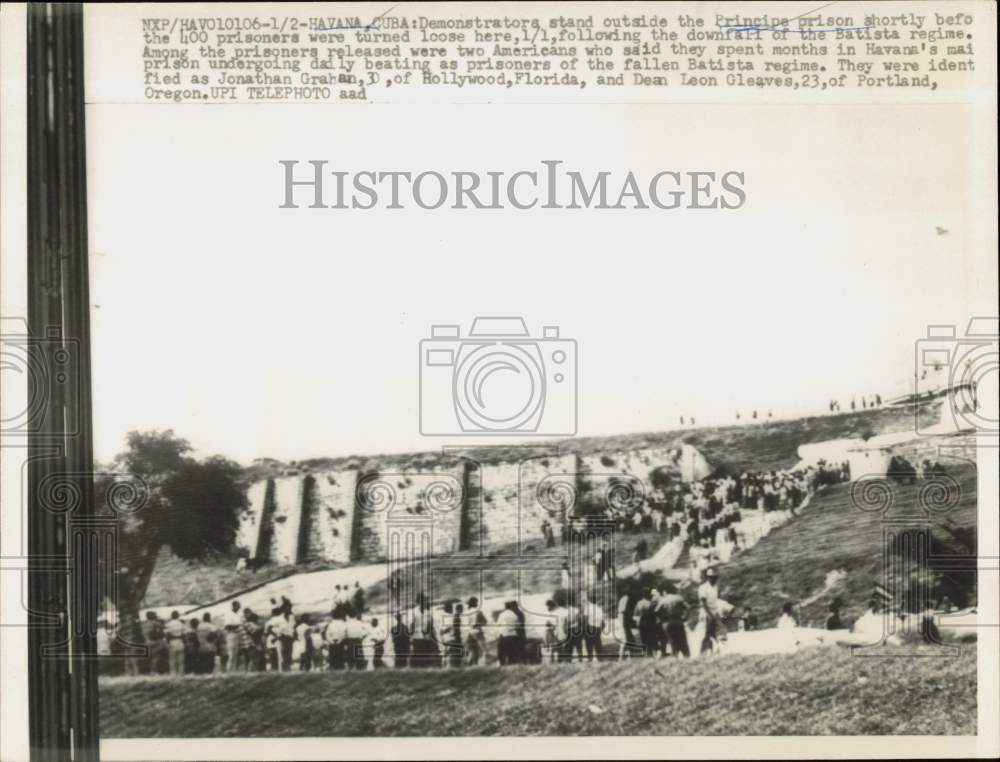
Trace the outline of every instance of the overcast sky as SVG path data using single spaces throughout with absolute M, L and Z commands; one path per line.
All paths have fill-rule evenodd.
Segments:
M 680 415 L 731 423 L 735 410 L 825 411 L 829 398 L 904 392 L 912 381 L 914 343 L 931 323 L 965 323 L 971 314 L 995 312 L 996 263 L 982 245 L 988 189 L 982 156 L 975 155 L 972 111 L 964 106 L 893 106 L 551 105 L 350 105 L 117 105 L 101 102 L 87 107 L 92 276 L 95 443 L 99 460 L 117 453 L 129 429 L 173 428 L 203 454 L 220 453 L 244 462 L 263 456 L 286 458 L 438 448 L 455 440 L 421 437 L 418 427 L 418 345 L 435 323 L 468 323 L 477 315 L 521 315 L 539 336 L 543 325 L 556 325 L 579 346 L 579 434 L 590 435 L 674 428 Z M 746 204 L 739 210 L 535 211 L 282 209 L 281 159 L 325 159 L 342 171 L 531 171 L 550 158 L 580 172 L 739 171 L 745 173 Z

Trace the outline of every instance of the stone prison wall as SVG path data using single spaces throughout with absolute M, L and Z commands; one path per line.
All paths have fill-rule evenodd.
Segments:
M 446 555 L 463 549 L 484 553 L 505 546 L 513 554 L 544 547 L 544 523 L 550 524 L 557 536 L 578 505 L 601 511 L 608 504 L 625 509 L 650 494 L 663 479 L 689 481 L 709 476 L 712 467 L 695 448 L 688 445 L 676 448 L 648 448 L 581 457 L 572 453 L 533 455 L 517 462 L 483 463 L 460 456 L 453 465 L 380 470 L 377 465 L 293 474 L 257 481 L 247 490 L 248 504 L 241 517 L 236 544 L 249 558 L 277 564 L 375 562 L 385 559 L 392 526 L 422 527 L 430 530 L 431 540 L 418 554 Z

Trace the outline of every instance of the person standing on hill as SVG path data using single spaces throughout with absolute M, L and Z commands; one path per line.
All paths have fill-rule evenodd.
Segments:
M 197 626 L 199 673 L 210 674 L 214 671 L 216 657 L 218 649 L 219 633 L 212 621 L 210 613 L 205 611 L 201 623 Z
M 411 633 L 407 625 L 402 612 L 395 613 L 395 621 L 391 629 L 394 659 L 394 666 L 397 670 L 408 666 L 411 646 Z
M 271 610 L 271 616 L 267 621 L 264 627 L 264 634 L 267 665 L 268 671 L 278 671 L 280 666 L 280 646 L 278 632 L 281 625 L 281 620 L 280 609 L 275 605 Z
M 485 615 L 479 607 L 478 598 L 473 596 L 468 599 L 466 617 L 467 625 L 466 630 L 467 634 L 465 643 L 466 651 L 466 665 L 475 666 L 480 663 L 485 652 L 485 634 L 484 629 L 487 622 Z
M 308 615 L 301 615 L 295 629 L 295 636 L 293 647 L 292 661 L 298 663 L 300 671 L 310 671 L 315 660 L 319 667 L 319 660 L 314 658 L 313 645 L 311 635 L 313 628 Z
M 665 644 L 669 644 L 672 656 L 690 658 L 690 651 L 688 642 L 686 625 L 689 609 L 688 605 L 672 583 L 668 582 L 664 585 L 663 592 L 657 604 L 657 619 L 663 631 Z
M 585 591 L 583 597 L 583 634 L 587 660 L 600 659 L 602 646 L 602 635 L 604 624 L 604 613 L 601 606 L 590 601 Z
M 797 628 L 798 624 L 794 615 L 794 606 L 790 601 L 784 603 L 782 607 L 782 613 L 777 622 L 776 627 L 780 630 Z
M 518 620 L 516 627 L 515 656 L 514 656 L 516 663 L 528 663 L 527 644 L 526 616 L 516 600 L 512 602 L 511 608 Z
M 263 630 L 258 617 L 251 609 L 244 609 L 244 620 L 240 636 L 240 652 L 243 670 L 247 672 L 256 671 L 263 671 L 264 664 L 263 635 Z
M 846 629 L 840 618 L 840 610 L 842 606 L 842 602 L 838 599 L 834 599 L 829 606 L 829 614 L 826 620 L 825 627 L 828 630 L 835 630 Z
M 350 616 L 346 621 L 345 632 L 346 636 L 343 641 L 345 665 L 350 669 L 357 670 L 364 670 L 367 665 L 367 660 L 363 650 L 363 642 L 369 633 L 367 625 L 358 616 Z
M 453 634 L 455 610 L 455 605 L 454 601 L 448 600 L 443 603 L 441 611 L 438 615 L 435 622 L 435 631 L 438 635 L 439 643 L 443 651 L 443 666 L 449 666 L 450 662 L 450 655 L 454 643 L 453 638 Z
M 244 615 L 241 611 L 241 603 L 235 600 L 231 604 L 231 610 L 227 612 L 223 621 L 224 628 L 227 660 L 225 667 L 227 672 L 236 672 L 240 663 L 240 653 L 241 635 Z
M 507 601 L 497 619 L 498 634 L 497 647 L 498 662 L 501 667 L 516 663 L 518 632 L 520 620 L 513 607 L 514 601 Z
M 197 632 L 200 622 L 196 617 L 190 620 L 183 636 L 184 640 L 184 672 L 187 674 L 192 674 L 200 671 L 199 650 L 199 640 Z
M 283 606 L 279 609 L 275 631 L 277 638 L 277 646 L 280 671 L 291 671 L 293 659 L 292 654 L 296 633 L 295 629 L 296 625 L 295 617 L 291 613 L 291 605 Z
M 635 606 L 633 618 L 642 646 L 643 656 L 653 656 L 657 650 L 658 640 L 656 633 L 656 625 L 652 593 L 648 588 L 643 590 L 642 595 Z
M 171 615 L 171 619 L 164 628 L 167 644 L 169 673 L 173 676 L 184 674 L 186 649 L 185 644 L 185 637 L 186 627 L 180 617 L 179 611 L 174 610 Z
M 637 643 L 634 625 L 634 612 L 637 601 L 636 597 L 631 590 L 627 590 L 619 599 L 617 611 L 621 636 L 619 651 L 619 661 L 632 655 L 632 649 Z
M 709 567 L 705 573 L 705 581 L 698 587 L 698 595 L 700 611 L 705 623 L 705 630 L 700 649 L 701 654 L 713 652 L 713 648 L 717 647 L 721 632 L 722 625 L 720 616 L 718 584 L 719 580 L 717 570 L 713 567 Z
M 346 591 L 342 589 L 341 585 L 336 584 L 332 599 L 331 608 L 332 612 L 336 615 L 341 614 L 343 605 L 346 599 L 345 593 Z
M 572 661 L 575 652 L 577 661 L 583 661 L 583 637 L 582 614 L 581 609 L 574 605 L 573 600 L 570 596 L 566 596 L 565 601 L 558 610 L 559 618 L 557 622 L 557 634 L 560 640 L 560 647 L 561 661 Z
M 332 671 L 344 669 L 345 665 L 344 650 L 344 642 L 347 636 L 346 629 L 346 624 L 341 613 L 335 612 L 324 630 L 324 638 L 327 647 L 328 669 Z
M 605 564 L 604 548 L 598 548 L 595 552 L 593 558 L 593 573 L 592 577 L 594 583 L 600 582 L 604 578 Z
M 326 645 L 323 631 L 324 627 L 322 623 L 315 623 L 310 629 L 307 636 L 310 642 L 312 655 L 311 668 L 316 671 L 322 671 L 325 669 L 326 653 Z
M 463 666 L 464 629 L 463 625 L 464 621 L 464 608 L 461 602 L 454 603 L 454 611 L 451 625 L 448 630 L 448 666 L 456 668 Z
M 352 604 L 354 608 L 355 615 L 359 618 L 363 616 L 366 604 L 365 593 L 358 581 L 355 581 L 355 586 L 352 597 Z
M 167 653 L 167 648 L 163 623 L 159 619 L 154 611 L 147 611 L 145 620 L 141 623 L 141 632 L 148 649 L 148 674 L 162 674 Z
M 388 579 L 387 585 L 392 603 L 394 608 L 399 608 L 400 602 L 400 597 L 402 584 L 399 569 L 392 571 Z
M 556 623 L 557 619 L 556 608 L 556 602 L 552 599 L 548 599 L 545 603 L 548 614 L 545 625 L 545 633 L 543 646 L 544 652 L 543 661 L 552 663 L 558 660 L 559 652 L 559 646 L 558 637 L 556 633 Z
M 417 597 L 417 604 L 411 611 L 409 625 L 409 629 L 412 634 L 410 666 L 422 668 L 433 666 L 440 666 L 439 647 L 435 639 L 436 636 L 432 612 L 424 594 L 420 593 Z
M 372 669 L 377 670 L 385 667 L 384 654 L 385 656 L 385 637 L 384 630 L 380 629 L 378 618 L 372 618 L 369 624 L 369 639 L 372 645 Z
M 560 585 L 562 589 L 567 591 L 571 589 L 572 582 L 569 567 L 567 563 L 563 563 L 560 572 Z
M 141 675 L 141 661 L 138 655 L 134 655 L 136 650 L 143 642 L 140 624 L 134 616 L 128 615 L 123 618 L 117 629 L 117 640 L 122 643 L 132 644 L 126 647 L 127 651 L 124 662 L 125 675 L 136 676 Z

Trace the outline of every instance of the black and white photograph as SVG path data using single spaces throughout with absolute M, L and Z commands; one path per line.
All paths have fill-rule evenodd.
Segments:
M 4 4 L 2 50 L 2 400 L 2 759 L 683 758 L 994 757 L 998 746 L 998 363 L 996 4 L 982 0 L 796 2 L 320 3 Z

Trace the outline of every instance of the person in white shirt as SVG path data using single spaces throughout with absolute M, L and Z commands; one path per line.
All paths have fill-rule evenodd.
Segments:
M 498 638 L 497 643 L 497 653 L 499 666 L 503 666 L 516 663 L 517 659 L 517 649 L 519 618 L 513 609 L 513 602 L 509 601 L 505 603 L 505 607 L 500 613 L 497 619 Z
M 711 652 L 719 640 L 721 628 L 719 605 L 718 578 L 718 572 L 713 566 L 705 571 L 705 581 L 698 588 L 700 615 L 704 620 L 705 624 L 704 636 L 700 648 L 701 653 Z
M 295 628 L 295 632 L 292 655 L 292 661 L 298 663 L 300 671 L 309 671 L 313 665 L 314 657 L 312 640 L 310 636 L 313 629 L 309 619 L 305 614 L 299 618 L 298 623 Z
M 112 636 L 109 630 L 107 621 L 101 618 L 98 622 L 96 636 L 97 652 L 98 656 L 111 656 L 111 644 Z
M 556 625 L 556 631 L 560 645 L 560 661 L 571 661 L 575 651 L 578 661 L 583 661 L 583 636 L 580 610 L 568 602 L 565 606 L 560 604 L 554 612 L 557 618 Z M 562 603 L 557 598 L 557 604 Z
M 169 672 L 172 676 L 184 674 L 185 670 L 184 658 L 185 654 L 184 639 L 186 628 L 184 623 L 180 618 L 179 612 L 175 610 L 171 613 L 171 618 L 165 626 L 165 638 L 167 642 Z
M 798 627 L 798 624 L 794 616 L 794 608 L 792 602 L 787 602 L 783 604 L 782 614 L 779 618 L 776 627 L 780 630 L 792 629 Z
M 545 626 L 545 637 L 544 642 L 545 658 L 544 660 L 551 663 L 556 661 L 559 653 L 559 639 L 556 633 L 556 604 L 554 600 L 550 599 L 545 602 L 548 615 Z
M 346 621 L 339 615 L 330 620 L 325 629 L 324 634 L 324 639 L 326 643 L 328 658 L 328 665 L 330 670 L 339 670 L 345 667 L 344 657 L 343 642 L 346 637 Z
M 563 563 L 560 574 L 560 582 L 562 590 L 567 590 L 571 589 L 571 578 L 568 564 Z
M 363 643 L 369 632 L 367 624 L 353 615 L 346 620 L 344 647 L 346 665 L 349 669 L 364 670 L 367 664 L 363 648 Z
M 287 610 L 278 614 L 277 621 L 276 631 L 278 642 L 280 665 L 281 671 L 289 671 L 292 667 L 292 660 L 293 646 L 296 635 L 296 618 Z
M 327 650 L 323 630 L 322 624 L 316 624 L 310 628 L 308 635 L 312 653 L 312 659 L 311 668 L 317 670 L 322 671 L 324 668 L 325 655 Z
M 411 611 L 410 616 L 409 629 L 412 634 L 410 667 L 440 667 L 440 651 L 436 638 L 433 614 L 425 596 L 421 592 L 418 596 L 418 603 Z
M 225 614 L 223 621 L 227 661 L 226 666 L 226 672 L 236 672 L 241 662 L 240 655 L 240 643 L 244 617 L 239 600 L 231 603 L 231 610 Z
M 267 665 L 269 671 L 278 671 L 280 667 L 280 643 L 278 633 L 282 626 L 282 616 L 278 607 L 272 608 L 272 614 L 265 624 L 265 646 L 267 657 Z

